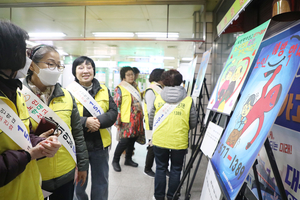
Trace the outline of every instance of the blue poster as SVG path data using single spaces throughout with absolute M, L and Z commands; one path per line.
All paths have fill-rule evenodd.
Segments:
M 212 158 L 212 163 L 226 190 L 229 199 L 234 199 L 238 193 L 262 146 L 278 114 L 298 70 L 300 59 L 300 45 L 297 44 L 300 42 L 300 32 L 296 33 L 267 46 L 261 49 L 259 57 L 254 64 L 252 72 L 245 87 L 238 103 L 229 122 L 217 148 Z
M 195 85 L 193 90 L 192 97 L 198 97 L 200 94 L 202 87 L 202 86 L 206 71 L 210 56 L 211 52 L 211 48 L 203 54 L 201 62 L 198 73 Z

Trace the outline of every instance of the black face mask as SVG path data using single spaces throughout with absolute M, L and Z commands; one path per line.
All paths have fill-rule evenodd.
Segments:
M 1 83 L 5 84 L 6 86 L 12 90 L 16 91 L 18 87 L 19 88 L 22 89 L 22 82 L 18 79 L 6 79 L 0 76 L 0 79 Z M 1 71 L 0 72 L 2 75 Z

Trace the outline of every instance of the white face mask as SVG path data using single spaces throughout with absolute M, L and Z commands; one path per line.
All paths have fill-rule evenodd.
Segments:
M 52 86 L 56 84 L 61 74 L 61 71 L 60 73 L 56 67 L 54 70 L 51 70 L 48 68 L 41 69 L 36 63 L 35 65 L 39 68 L 39 72 L 38 74 L 35 72 L 39 78 L 43 85 L 48 86 Z
M 26 57 L 26 62 L 24 68 L 21 69 L 17 71 L 17 73 L 15 77 L 15 79 L 18 79 L 26 77 L 28 70 L 32 62 L 32 60 L 30 58 Z

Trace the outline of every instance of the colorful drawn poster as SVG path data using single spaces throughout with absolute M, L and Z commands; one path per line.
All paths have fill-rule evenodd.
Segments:
M 206 71 L 210 56 L 211 52 L 211 47 L 210 50 L 206 51 L 203 55 L 201 61 L 201 62 L 197 76 L 197 77 L 193 90 L 192 97 L 198 97 L 200 94 L 202 86 Z
M 212 94 L 209 101 L 207 108 L 211 110 L 219 112 L 224 114 L 229 115 L 235 105 L 236 101 L 244 82 L 246 78 L 251 65 L 269 24 L 270 20 L 269 20 L 256 28 L 238 37 L 234 45 L 226 63 L 219 78 Z
M 295 200 L 300 199 L 300 191 L 299 187 L 300 183 L 300 154 L 297 152 L 300 152 L 300 112 L 297 110 L 300 110 L 300 87 L 299 89 L 300 81 L 300 75 L 297 74 L 291 87 L 288 95 L 287 95 L 275 122 L 268 136 L 270 143 L 277 165 L 288 199 Z M 257 168 L 263 199 L 268 200 L 278 199 L 277 200 L 282 199 L 278 190 L 276 181 L 274 180 L 274 176 L 265 150 L 263 147 L 257 156 L 258 163 Z M 249 173 L 246 180 L 251 189 L 256 196 L 258 196 L 257 192 L 257 188 L 253 181 L 253 173 Z
M 299 67 L 300 59 L 300 48 L 298 44 L 300 40 L 299 31 L 297 33 L 280 40 L 263 48 L 256 62 L 238 103 L 228 124 L 217 148 L 212 158 L 212 162 L 228 194 L 228 199 L 234 199 L 239 191 L 261 148 L 278 114 L 288 92 Z

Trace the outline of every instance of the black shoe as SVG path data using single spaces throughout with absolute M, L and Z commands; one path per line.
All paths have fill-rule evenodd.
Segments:
M 155 178 L 155 173 L 151 170 L 149 171 L 144 171 L 144 175 L 145 174 L 153 178 Z
M 126 159 L 124 163 L 124 165 L 126 165 L 134 167 L 138 167 L 138 163 L 137 163 L 133 161 L 131 160 L 133 159 Z
M 121 168 L 119 162 L 117 162 L 113 161 L 112 163 L 113 169 L 117 172 L 121 172 Z

